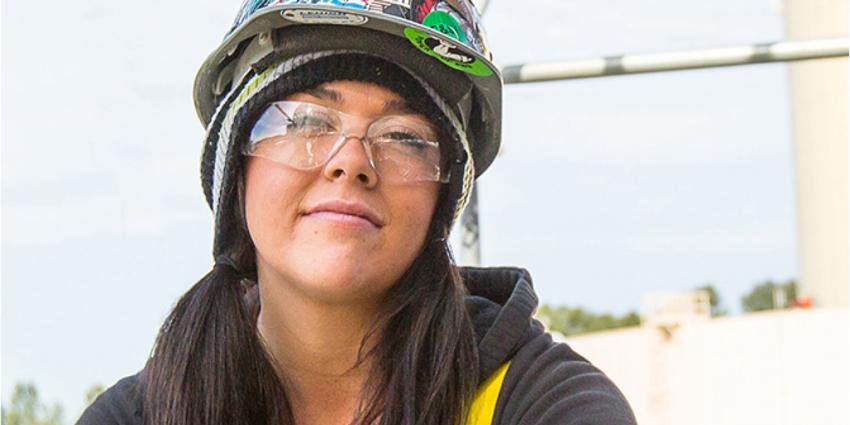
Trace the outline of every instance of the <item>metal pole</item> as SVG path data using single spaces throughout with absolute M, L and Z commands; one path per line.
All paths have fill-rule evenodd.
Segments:
M 717 67 L 775 62 L 794 61 L 848 56 L 848 38 L 831 38 L 802 41 L 788 41 L 747 45 L 641 54 L 632 54 L 551 62 L 522 64 L 505 66 L 502 70 L 505 84 L 584 78 Z
M 477 187 L 479 183 L 475 182 L 473 186 L 468 205 L 464 211 L 461 218 L 461 234 L 460 259 L 463 264 L 476 266 L 480 265 L 480 234 L 477 195 Z M 483 16 L 489 3 L 489 0 L 473 0 L 478 10 L 480 16 Z
M 848 56 L 849 44 L 846 37 L 802 41 L 789 41 L 725 47 L 640 54 L 632 54 L 551 62 L 510 65 L 502 69 L 505 84 L 599 77 L 642 73 L 671 71 L 752 64 L 844 57 Z M 478 213 L 477 192 L 474 187 L 469 204 L 462 216 L 461 259 L 464 264 L 480 265 L 480 230 L 478 224 Z M 484 0 L 476 2 L 482 15 L 488 2 Z
M 461 252 L 460 258 L 462 263 L 468 265 L 480 265 L 480 231 L 478 219 L 477 182 L 473 187 L 468 204 L 463 213 L 461 219 Z

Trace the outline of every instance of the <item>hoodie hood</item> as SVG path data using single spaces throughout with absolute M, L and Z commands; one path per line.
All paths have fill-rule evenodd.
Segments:
M 474 327 L 479 351 L 479 382 L 483 381 L 505 362 L 511 359 L 527 341 L 545 332 L 541 324 L 533 319 L 533 314 L 538 304 L 538 299 L 533 289 L 531 276 L 527 270 L 521 268 L 505 267 L 484 268 L 478 267 L 461 267 L 459 270 L 469 294 L 466 299 L 466 305 Z

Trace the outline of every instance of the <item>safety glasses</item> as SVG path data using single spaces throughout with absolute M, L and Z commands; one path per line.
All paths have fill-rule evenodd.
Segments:
M 362 126 L 367 118 L 347 114 L 337 110 L 312 103 L 295 101 L 279 101 L 270 104 L 253 126 L 248 143 L 243 146 L 242 154 L 260 157 L 300 170 L 309 170 L 322 167 L 352 138 L 359 140 L 365 151 L 369 162 L 380 178 L 390 182 L 432 181 L 449 182 L 448 167 L 441 167 L 440 149 L 434 129 L 420 118 L 414 115 L 392 115 L 382 116 L 369 123 L 364 137 L 347 132 L 355 125 Z

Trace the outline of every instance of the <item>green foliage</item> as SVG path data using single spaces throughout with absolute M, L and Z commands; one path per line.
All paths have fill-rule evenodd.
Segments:
M 580 307 L 572 308 L 563 306 L 553 307 L 544 304 L 536 311 L 536 316 L 544 322 L 549 330 L 558 332 L 566 336 L 575 335 L 599 331 L 640 325 L 640 316 L 635 312 L 630 312 L 620 318 L 610 314 L 598 314 L 584 310 Z
M 31 383 L 18 383 L 15 387 L 11 400 L 11 406 L 2 408 L 2 424 L 7 425 L 61 425 L 62 408 L 58 405 L 54 405 L 49 407 L 42 404 L 38 399 L 38 395 L 35 386 Z
M 778 283 L 768 280 L 768 281 L 758 284 L 747 294 L 741 299 L 743 311 L 751 312 L 775 309 L 780 308 L 787 308 L 793 305 L 793 303 L 797 296 L 797 284 L 795 280 L 790 280 L 785 283 Z M 778 300 L 781 305 L 777 305 Z
M 702 286 L 694 289 L 699 290 L 703 290 L 708 292 L 710 300 L 711 310 L 712 317 L 728 315 L 728 311 L 723 307 L 722 303 L 722 299 L 719 293 L 713 285 L 709 283 L 707 283 Z
M 91 405 L 91 404 L 97 397 L 99 395 L 104 392 L 105 388 L 100 383 L 96 383 L 89 387 L 90 388 L 86 391 L 85 400 L 85 406 Z

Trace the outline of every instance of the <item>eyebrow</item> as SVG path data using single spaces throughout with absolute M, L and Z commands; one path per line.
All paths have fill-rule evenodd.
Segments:
M 341 95 L 337 91 L 320 87 L 315 87 L 303 91 L 310 95 L 320 99 L 331 101 L 337 103 L 341 103 Z
M 389 100 L 384 102 L 384 105 L 382 109 L 382 114 L 418 114 L 408 104 L 405 100 Z M 304 92 L 314 97 L 336 103 L 342 103 L 342 96 L 338 91 L 320 87 L 315 87 L 304 91 Z
M 388 114 L 418 114 L 410 107 L 406 101 L 402 100 L 392 100 L 384 102 L 383 113 Z

